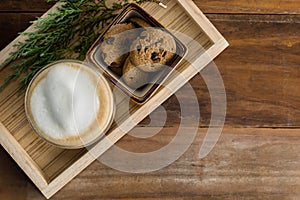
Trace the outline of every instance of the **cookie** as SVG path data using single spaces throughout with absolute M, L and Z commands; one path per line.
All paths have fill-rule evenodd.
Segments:
M 122 76 L 122 66 L 120 65 L 116 65 L 116 63 L 114 62 L 109 66 L 107 67 L 114 73 L 119 76 Z
M 142 32 L 138 38 L 133 42 L 130 48 L 131 50 L 130 55 L 129 55 L 133 64 L 140 69 L 146 72 L 156 72 L 162 70 L 172 59 L 176 53 L 176 43 L 173 37 L 168 33 L 159 29 L 152 28 L 148 28 Z
M 104 62 L 108 65 L 111 70 L 118 73 L 120 75 L 118 72 L 122 70 L 123 69 L 118 69 L 116 68 L 121 68 L 125 61 L 127 56 L 128 56 L 130 49 L 130 45 L 134 39 L 135 40 L 138 36 L 138 32 L 134 31 L 135 27 L 132 23 L 125 23 L 123 24 L 117 24 L 111 27 L 105 35 L 102 43 L 100 48 L 101 52 L 101 56 Z
M 116 24 L 111 27 L 104 36 L 104 40 L 109 38 L 113 36 L 126 31 L 132 29 L 136 28 L 135 27 L 132 23 L 123 23 L 119 24 Z
M 140 18 L 136 17 L 132 17 L 134 18 L 130 18 L 129 21 L 131 22 L 138 28 L 148 27 L 152 27 L 151 25 L 144 20 Z
M 133 89 L 137 89 L 147 84 L 148 84 L 148 73 L 145 72 L 141 70 L 133 65 L 130 58 L 128 57 L 126 60 L 126 61 L 123 68 L 123 75 L 122 77 L 124 81 L 127 85 Z

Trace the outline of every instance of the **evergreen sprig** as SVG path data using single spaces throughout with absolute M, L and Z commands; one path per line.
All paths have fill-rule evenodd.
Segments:
M 108 7 L 105 0 L 51 0 L 62 3 L 61 6 L 57 7 L 57 12 L 50 12 L 46 18 L 38 18 L 32 22 L 36 29 L 32 32 L 23 32 L 19 34 L 26 36 L 27 39 L 14 45 L 17 49 L 10 53 L 10 57 L 5 60 L 5 62 L 0 65 L 0 72 L 9 64 L 12 71 L 5 79 L 0 88 L 0 92 L 11 82 L 21 76 L 19 91 L 23 91 L 37 72 L 46 65 L 52 62 L 60 59 L 71 58 L 83 60 L 88 50 L 93 43 L 99 36 L 104 29 L 115 16 L 117 11 L 125 6 L 128 2 L 128 0 L 124 0 L 113 3 L 113 7 Z M 147 2 L 156 2 L 156 0 L 133 0 L 133 2 L 140 3 Z

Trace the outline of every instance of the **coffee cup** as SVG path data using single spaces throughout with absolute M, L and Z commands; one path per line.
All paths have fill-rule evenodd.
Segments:
M 75 60 L 61 60 L 49 64 L 38 72 L 31 81 L 27 89 L 25 97 L 25 110 L 28 121 L 37 134 L 46 141 L 61 148 L 81 148 L 89 145 L 97 141 L 107 132 L 111 125 L 114 117 L 115 109 L 114 100 L 110 85 L 98 69 L 83 62 Z

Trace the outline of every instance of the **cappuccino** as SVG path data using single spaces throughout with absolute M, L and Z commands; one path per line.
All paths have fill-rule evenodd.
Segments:
M 90 144 L 100 138 L 108 129 L 112 123 L 114 112 L 114 102 L 112 93 L 109 85 L 105 78 L 95 69 L 78 61 L 68 60 L 63 60 L 51 64 L 43 69 L 34 77 L 29 86 L 26 95 L 25 102 L 25 106 L 27 117 L 34 130 L 43 138 L 47 141 L 55 145 L 65 148 L 79 148 Z

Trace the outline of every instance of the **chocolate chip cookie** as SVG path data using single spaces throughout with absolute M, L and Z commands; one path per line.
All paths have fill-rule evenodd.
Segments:
M 122 71 L 121 67 L 122 67 L 129 53 L 130 49 L 130 45 L 132 41 L 138 37 L 138 33 L 134 30 L 135 26 L 131 23 L 125 23 L 121 24 L 117 24 L 111 27 L 105 35 L 102 43 L 100 49 L 101 47 L 101 56 L 104 62 L 108 65 L 111 70 L 119 75 Z
M 149 74 L 141 70 L 133 65 L 129 56 L 126 60 L 126 61 L 123 68 L 123 75 L 122 77 L 125 83 L 133 89 L 137 89 L 147 84 L 148 84 L 148 82 Z
M 161 70 L 166 65 L 170 62 L 176 53 L 176 44 L 174 39 L 171 35 L 166 32 L 159 29 L 153 28 L 146 28 L 146 30 L 142 32 L 138 38 L 133 42 L 130 48 L 131 50 L 129 57 L 130 57 L 133 65 L 146 72 L 156 72 Z

